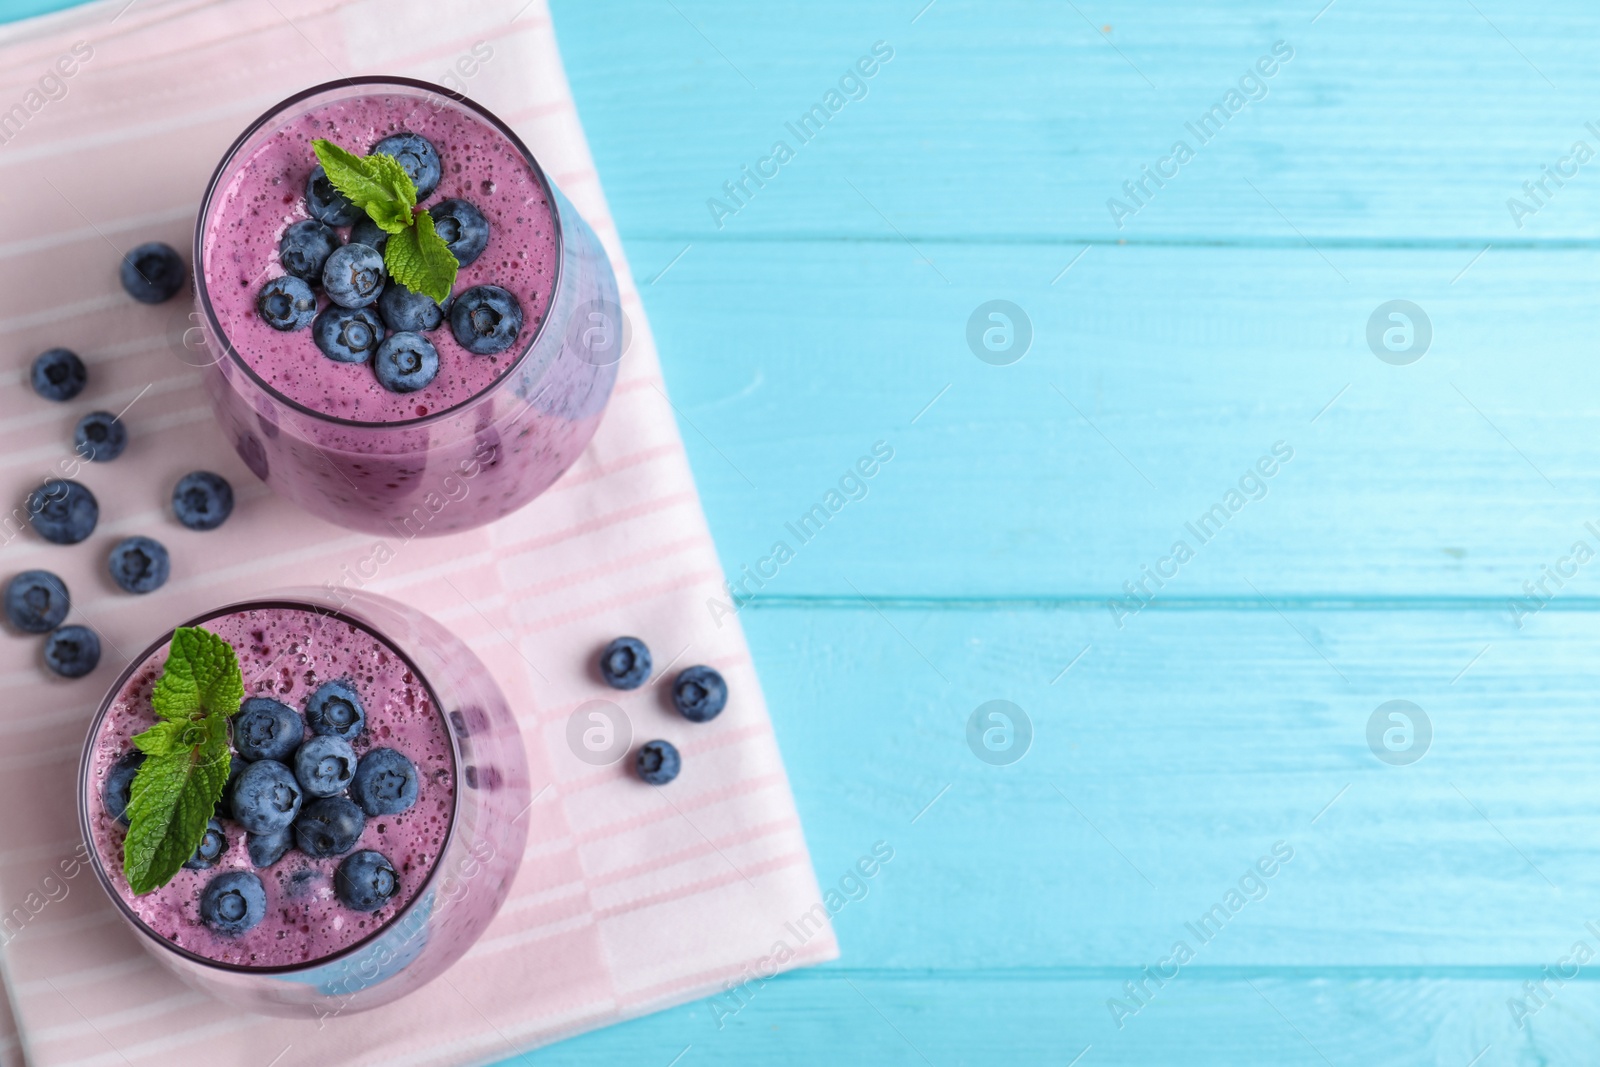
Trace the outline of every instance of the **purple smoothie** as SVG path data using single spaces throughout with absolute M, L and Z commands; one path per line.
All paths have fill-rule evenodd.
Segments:
M 303 713 L 310 694 L 325 681 L 349 678 L 364 702 L 367 726 L 351 743 L 359 757 L 375 746 L 397 749 L 411 760 L 419 773 L 417 802 L 401 815 L 370 816 L 352 852 L 372 848 L 389 859 L 399 876 L 399 892 L 376 912 L 362 913 L 347 908 L 334 894 L 333 875 L 344 855 L 317 860 L 293 848 L 269 868 L 255 868 L 247 854 L 245 829 L 223 818 L 229 846 L 219 862 L 207 870 L 182 869 L 168 884 L 144 896 L 133 896 L 122 873 L 123 826 L 103 808 L 104 779 L 119 758 L 133 748 L 131 738 L 154 722 L 150 693 L 167 660 L 165 646 L 149 655 L 114 696 L 92 743 L 86 786 L 91 841 L 114 889 L 136 919 L 157 937 L 204 959 L 247 968 L 272 968 L 306 964 L 346 950 L 372 936 L 406 909 L 426 882 L 447 845 L 456 804 L 454 758 L 448 728 L 429 687 L 387 641 L 345 619 L 293 607 L 257 606 L 209 619 L 199 625 L 231 643 L 239 657 L 247 696 L 269 696 Z M 248 870 L 261 877 L 267 896 L 266 915 L 258 925 L 236 936 L 218 936 L 200 920 L 198 901 L 204 886 L 221 873 Z

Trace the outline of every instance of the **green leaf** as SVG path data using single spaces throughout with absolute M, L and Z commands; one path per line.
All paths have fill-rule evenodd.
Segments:
M 324 139 L 313 141 L 313 150 L 334 187 L 367 213 L 380 227 L 390 234 L 398 233 L 410 225 L 417 198 L 415 184 L 395 157 L 384 154 L 359 157 Z
M 204 736 L 202 745 L 183 747 L 147 758 L 134 778 L 128 810 L 130 825 L 123 846 L 123 870 L 135 895 L 144 895 L 168 883 L 202 841 L 208 821 L 227 781 L 230 759 L 225 717 L 209 714 L 197 723 L 157 725 L 200 729 Z
M 449 296 L 457 274 L 458 263 L 443 239 L 436 233 L 431 215 L 421 211 L 415 218 L 415 225 L 392 235 L 386 245 L 385 260 L 390 277 L 414 292 L 425 295 L 442 304 Z
M 164 672 L 153 687 L 152 704 L 157 717 L 170 720 L 193 718 L 198 713 L 219 713 L 225 717 L 236 714 L 244 697 L 243 681 L 235 651 L 225 640 L 200 628 L 180 627 L 174 631 Z
M 183 747 L 183 735 L 193 724 L 191 720 L 178 719 L 176 720 L 160 720 L 143 732 L 133 737 L 133 742 L 137 748 L 148 756 L 165 756 L 176 752 Z
M 398 160 L 386 154 L 379 153 L 364 158 L 371 168 L 378 186 L 389 191 L 384 204 L 370 202 L 363 205 L 374 221 L 390 234 L 397 233 L 411 225 L 413 212 L 417 202 L 417 192 L 413 181 Z

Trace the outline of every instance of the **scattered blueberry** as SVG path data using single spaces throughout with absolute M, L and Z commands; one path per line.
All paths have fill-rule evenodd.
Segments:
M 327 358 L 343 363 L 365 363 L 378 348 L 385 335 L 384 325 L 370 307 L 346 308 L 331 304 L 318 314 L 313 323 L 313 337 L 318 347 Z M 386 299 L 388 290 L 383 294 Z
M 127 429 L 116 416 L 104 411 L 96 411 L 85 415 L 77 424 L 74 434 L 74 447 L 76 452 L 92 462 L 109 462 L 119 457 L 126 447 L 128 440 Z
M 300 810 L 303 798 L 300 788 L 293 774 L 285 764 L 272 760 L 260 760 L 249 764 L 234 783 L 230 796 L 234 819 L 250 833 L 267 834 L 288 827 Z
M 266 282 L 258 296 L 257 303 L 258 315 L 273 328 L 285 332 L 299 330 L 310 324 L 316 313 L 316 298 L 309 284 L 298 277 L 288 275 Z
M 323 270 L 322 279 L 324 289 L 330 300 L 343 307 L 350 308 L 366 307 L 378 299 L 386 279 L 383 255 L 369 246 L 358 244 L 347 244 L 335 250 L 328 258 Z
M 101 650 L 99 638 L 92 630 L 80 625 L 71 625 L 61 627 L 52 632 L 46 640 L 43 654 L 46 665 L 57 674 L 69 678 L 79 678 L 93 671 L 98 664 Z
M 28 633 L 46 633 L 60 625 L 70 608 L 70 597 L 64 582 L 53 573 L 43 570 L 30 570 L 19 573 L 5 586 L 4 607 L 7 618 L 15 628 Z
M 258 868 L 267 868 L 276 863 L 294 845 L 294 831 L 290 826 L 277 831 L 264 834 L 246 834 L 246 848 L 252 864 Z
M 506 350 L 514 343 L 523 326 L 523 312 L 515 296 L 503 288 L 491 285 L 479 285 L 468 289 L 455 299 L 450 316 L 452 333 L 461 345 L 473 354 L 493 354 Z
M 327 260 L 340 245 L 339 234 L 325 223 L 313 219 L 299 221 L 289 226 L 280 240 L 279 259 L 287 273 L 315 285 L 321 279 Z
M 87 538 L 97 526 L 99 512 L 97 500 L 89 489 L 78 482 L 62 479 L 49 479 L 31 493 L 28 500 L 29 521 L 37 533 L 46 540 L 58 544 L 76 544 Z
M 379 310 L 387 327 L 393 331 L 418 333 L 437 329 L 443 322 L 445 315 L 444 308 L 430 297 L 412 291 L 397 281 L 387 286 L 378 301 Z
M 132 750 L 120 757 L 107 774 L 104 782 L 102 796 L 106 813 L 126 827 L 129 823 L 127 808 L 130 803 L 133 780 L 146 757 L 143 752 Z
M 177 483 L 173 491 L 172 504 L 175 516 L 182 525 L 192 530 L 205 531 L 216 529 L 230 516 L 234 505 L 234 494 L 230 483 L 223 477 L 210 471 L 196 470 L 185 475 Z
M 357 243 L 369 246 L 380 252 L 384 251 L 390 235 L 368 216 L 364 216 L 353 225 L 349 239 L 350 243 Z
M 237 755 L 230 755 L 230 766 L 223 792 L 215 804 L 213 814 L 215 818 L 232 819 L 231 794 L 233 785 L 248 764 Z
M 267 759 L 286 763 L 300 746 L 304 735 L 304 725 L 297 711 L 285 704 L 269 697 L 256 696 L 243 701 L 238 714 L 232 721 L 234 747 L 243 758 L 251 761 Z
M 306 715 L 308 723 L 316 734 L 338 737 L 348 741 L 358 736 L 363 728 L 365 713 L 360 697 L 348 681 L 336 680 L 323 683 L 313 693 L 307 702 Z
M 110 554 L 108 563 L 111 576 L 118 586 L 128 592 L 141 594 L 152 592 L 164 585 L 170 574 L 170 558 L 165 547 L 153 539 L 142 536 L 133 536 L 123 540 L 114 546 Z
M 357 758 L 348 741 L 340 737 L 318 734 L 304 741 L 295 753 L 293 765 L 296 776 L 306 794 L 312 797 L 332 797 L 349 787 L 356 770 Z
M 380 853 L 372 850 L 362 850 L 351 855 L 341 862 L 335 873 L 334 882 L 336 894 L 345 905 L 356 911 L 371 912 L 378 910 L 399 891 L 398 875 L 389 860 Z
M 664 740 L 658 740 L 645 743 L 639 750 L 636 757 L 636 769 L 641 779 L 648 784 L 657 785 L 667 784 L 677 777 L 681 768 L 681 761 L 678 751 L 671 743 Z
M 429 209 L 436 232 L 445 243 L 462 267 L 468 266 L 482 254 L 490 238 L 490 224 L 477 207 L 465 200 L 451 198 Z
M 712 720 L 724 709 L 727 699 L 727 689 L 725 681 L 719 672 L 707 666 L 700 665 L 687 668 L 678 675 L 674 683 L 672 694 L 673 704 L 677 711 L 690 721 L 700 723 Z
M 327 177 L 323 166 L 317 165 L 308 177 L 305 189 L 305 199 L 308 212 L 313 218 L 331 226 L 350 226 L 364 215 L 363 211 L 333 185 Z
M 211 818 L 208 823 L 202 839 L 189 859 L 184 862 L 183 867 L 190 869 L 210 869 L 227 850 L 228 842 L 224 829 L 216 818 Z
M 159 304 L 173 297 L 183 286 L 187 278 L 187 269 L 182 259 L 174 249 L 162 242 L 149 242 L 138 246 L 125 255 L 120 268 L 121 285 L 137 301 L 148 304 Z
M 365 816 L 357 805 L 347 798 L 335 796 L 316 800 L 306 805 L 294 825 L 295 841 L 300 850 L 313 858 L 325 858 L 346 853 L 354 847 L 365 827 Z
M 419 785 L 417 772 L 411 760 L 398 751 L 388 748 L 374 748 L 361 757 L 350 787 L 351 798 L 370 816 L 402 814 L 413 806 L 417 798 Z
M 407 132 L 386 137 L 373 146 L 370 152 L 393 156 L 413 180 L 419 202 L 431 194 L 439 183 L 442 173 L 440 158 L 432 143 L 420 135 Z
M 389 335 L 378 348 L 374 361 L 374 370 L 380 384 L 391 392 L 402 393 L 414 392 L 427 386 L 436 376 L 439 366 L 438 352 L 430 341 L 418 334 L 409 332 L 400 332 Z
M 43 398 L 58 401 L 67 401 L 78 395 L 87 384 L 87 370 L 81 359 L 73 352 L 64 348 L 52 348 L 40 354 L 32 364 L 30 378 L 33 390 Z
M 627 690 L 637 688 L 649 678 L 652 668 L 652 658 L 647 646 L 636 637 L 624 636 L 615 639 L 602 650 L 599 660 L 599 667 L 603 680 L 614 688 Z
M 254 927 L 264 918 L 266 911 L 266 893 L 261 879 L 253 873 L 245 871 L 230 871 L 214 877 L 201 892 L 199 908 L 202 920 L 215 932 L 226 935 L 237 935 Z

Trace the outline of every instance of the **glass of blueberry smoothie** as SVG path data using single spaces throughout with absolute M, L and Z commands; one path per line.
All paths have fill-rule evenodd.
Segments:
M 627 338 L 614 275 L 599 241 L 512 131 L 480 106 L 436 85 L 389 77 L 349 79 L 308 89 L 276 106 L 250 126 L 225 154 L 206 191 L 197 223 L 194 273 L 209 395 L 222 427 L 247 465 L 273 489 L 315 514 L 351 529 L 410 537 L 470 529 L 510 513 L 543 492 L 574 462 L 598 427 Z
M 524 752 L 514 717 L 487 670 L 463 643 L 427 616 L 393 601 L 361 592 L 337 612 L 317 604 L 310 592 L 292 592 L 215 609 L 166 634 L 136 658 L 107 694 L 91 727 L 80 767 L 79 814 L 96 873 L 144 947 L 193 987 L 249 1009 L 270 1014 L 330 1016 L 385 1004 L 438 976 L 472 945 L 503 903 L 525 847 L 530 792 Z M 216 799 L 192 813 L 194 836 L 153 879 L 141 844 L 171 828 L 160 820 L 167 768 L 201 766 L 210 758 Z M 195 693 L 225 693 L 209 711 L 197 702 L 175 714 L 173 701 Z M 206 673 L 236 660 L 233 689 L 216 688 Z M 176 753 L 150 740 L 175 721 Z M 204 758 L 208 726 L 217 723 L 215 748 Z

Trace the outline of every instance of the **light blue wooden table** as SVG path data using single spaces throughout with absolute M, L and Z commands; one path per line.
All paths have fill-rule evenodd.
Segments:
M 1599 10 L 1577 2 L 1310 0 L 1289 4 L 814 0 L 808 3 L 554 0 L 569 77 L 644 296 L 726 570 L 751 566 L 879 440 L 894 456 L 743 610 L 822 883 L 835 885 L 880 840 L 895 856 L 836 917 L 843 959 L 762 985 L 745 1003 L 706 1001 L 569 1041 L 516 1062 L 582 1064 L 1435 1064 L 1445 1067 L 1600 1063 L 1600 561 L 1600 361 Z M 976 708 L 1010 700 L 1022 718 L 968 735 Z M 1021 309 L 969 331 L 975 310 L 998 299 Z M 883 41 L 871 78 L 843 79 Z M 818 130 L 788 130 L 819 103 Z

